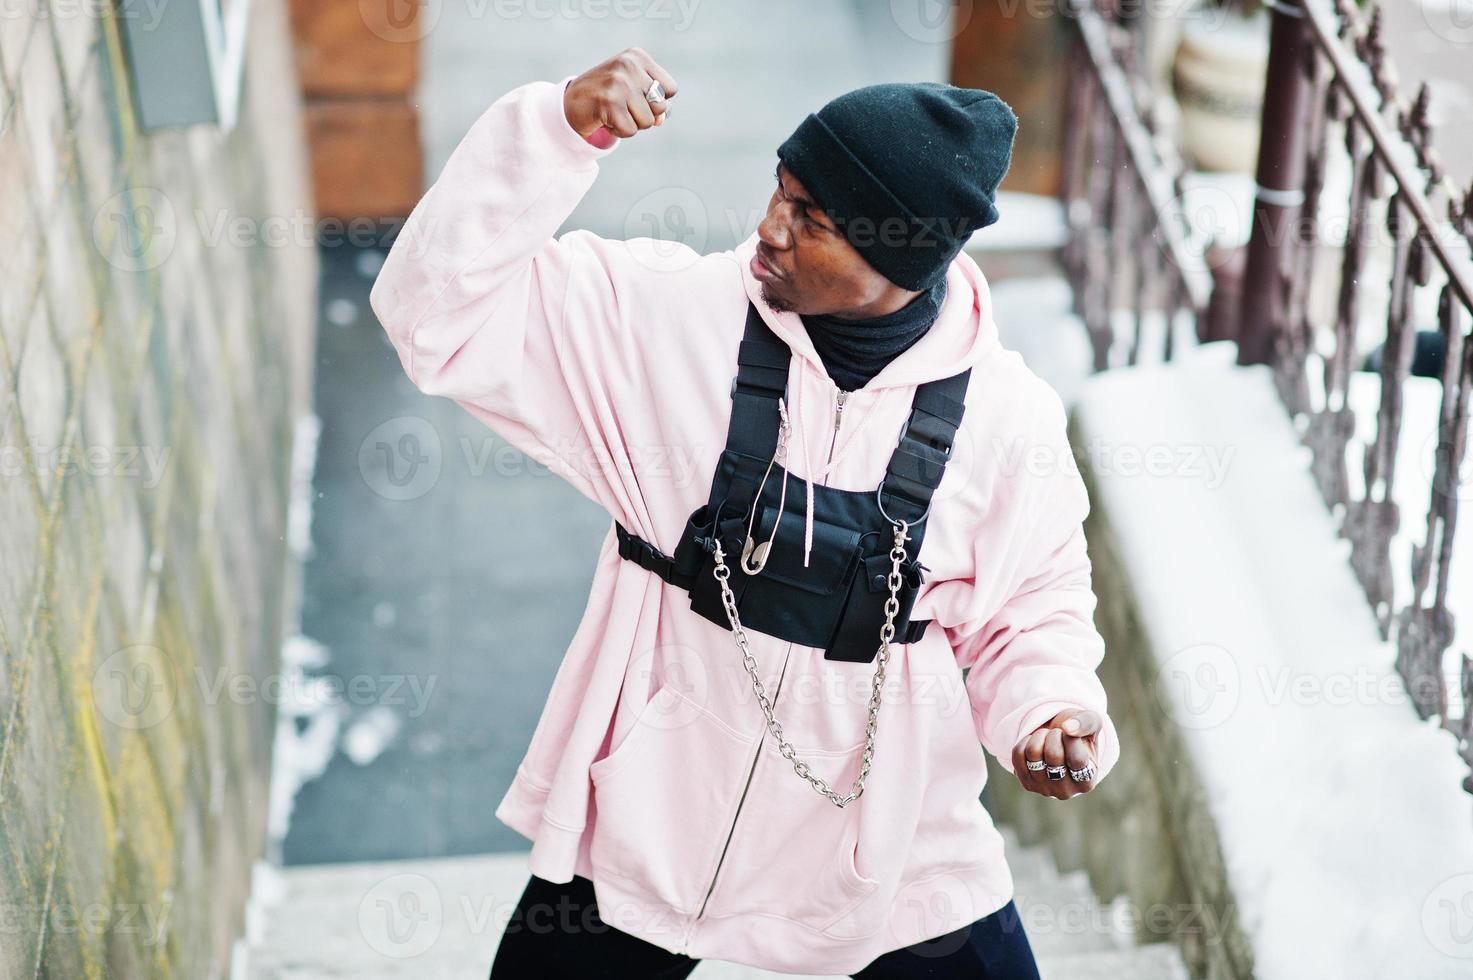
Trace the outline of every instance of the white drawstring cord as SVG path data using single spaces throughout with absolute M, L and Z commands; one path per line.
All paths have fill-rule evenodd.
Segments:
M 800 378 L 790 418 L 791 426 L 797 430 L 801 441 L 806 478 L 804 567 L 809 568 L 813 536 L 814 482 L 825 477 L 835 468 L 854 441 L 854 434 L 861 429 L 881 399 L 876 396 L 862 418 L 850 430 L 843 444 L 835 447 L 835 452 L 821 472 L 814 473 L 808 453 L 805 427 L 801 419 L 802 382 Z

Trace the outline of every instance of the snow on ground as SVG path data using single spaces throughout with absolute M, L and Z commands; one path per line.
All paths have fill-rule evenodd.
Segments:
M 1086 385 L 1079 407 L 1084 443 L 1100 482 L 1096 501 L 1115 529 L 1160 669 L 1155 695 L 1179 726 L 1218 828 L 1240 925 L 1252 942 L 1260 980 L 1322 976 L 1339 978 L 1466 977 L 1473 971 L 1473 798 L 1459 787 L 1465 772 L 1451 733 L 1417 719 L 1392 668 L 1394 648 L 1379 639 L 1373 618 L 1347 562 L 1348 549 L 1308 474 L 1308 450 L 1297 442 L 1265 369 L 1235 367 L 1232 344 L 1213 344 L 1185 351 L 1176 365 L 1105 372 Z M 1473 560 L 1473 542 L 1462 541 L 1463 563 Z M 1227 462 L 1224 470 L 1205 466 L 1208 457 Z

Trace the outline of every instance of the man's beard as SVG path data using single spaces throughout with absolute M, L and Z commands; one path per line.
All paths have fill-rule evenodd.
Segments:
M 791 308 L 773 294 L 767 284 L 761 284 L 760 289 L 760 294 L 764 302 L 775 312 L 790 312 Z

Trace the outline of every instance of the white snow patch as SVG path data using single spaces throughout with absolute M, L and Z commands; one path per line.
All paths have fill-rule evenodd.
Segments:
M 286 835 L 296 795 L 300 788 L 323 773 L 333 757 L 347 708 L 334 693 L 332 677 L 307 677 L 306 670 L 320 668 L 327 663 L 327 650 L 320 644 L 304 636 L 294 635 L 283 644 L 281 702 L 278 706 L 268 821 L 268 835 L 273 844 L 278 844 Z
M 980 251 L 1038 251 L 1062 248 L 1066 238 L 1066 231 L 1061 203 L 1056 197 L 1004 190 L 996 195 L 998 219 L 994 224 L 977 230 L 970 237 L 965 249 Z
M 365 766 L 373 762 L 392 742 L 402 728 L 402 721 L 394 711 L 385 705 L 376 705 L 357 718 L 345 733 L 342 746 L 344 753 L 358 766 Z
M 1175 365 L 1109 371 L 1090 380 L 1081 397 L 1080 420 L 1087 444 L 1173 452 L 1233 451 L 1224 479 L 1215 490 L 1186 467 L 1148 473 L 1117 461 L 1098 469 L 1097 507 L 1109 514 L 1161 671 L 1154 695 L 1178 725 L 1218 829 L 1239 921 L 1252 943 L 1259 980 L 1300 980 L 1311 963 L 1315 975 L 1349 978 L 1414 977 L 1425 980 L 1468 976 L 1473 957 L 1468 898 L 1473 894 L 1473 799 L 1460 785 L 1466 773 L 1451 733 L 1418 719 L 1392 666 L 1395 650 L 1380 639 L 1370 610 L 1346 560 L 1345 546 L 1307 471 L 1307 450 L 1299 444 L 1266 369 L 1236 367 L 1234 345 L 1222 343 L 1184 350 Z M 1409 399 L 1406 450 L 1414 460 L 1429 421 L 1416 395 Z M 1458 548 L 1463 566 L 1473 559 L 1473 545 L 1464 536 Z M 1403 514 L 1406 530 L 1420 535 L 1416 514 Z M 1400 475 L 1411 483 L 1420 467 L 1404 462 Z
M 294 425 L 287 520 L 287 542 L 291 558 L 301 564 L 309 559 L 312 553 L 311 533 L 314 476 L 322 421 L 315 414 L 307 413 L 298 418 Z

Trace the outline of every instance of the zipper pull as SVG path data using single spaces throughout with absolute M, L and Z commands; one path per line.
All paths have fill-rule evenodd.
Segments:
M 842 414 L 849 392 L 841 389 L 837 394 L 837 404 L 835 418 L 835 433 L 837 434 L 841 426 Z

